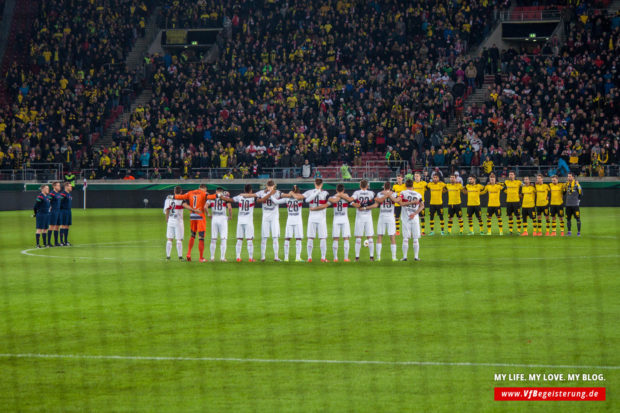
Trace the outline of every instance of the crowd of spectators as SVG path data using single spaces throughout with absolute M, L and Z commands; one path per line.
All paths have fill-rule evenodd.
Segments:
M 348 0 L 235 2 L 164 0 L 159 17 L 175 27 L 227 26 L 219 40 L 219 57 L 214 63 L 191 51 L 147 57 L 147 71 L 153 92 L 152 101 L 135 109 L 114 135 L 114 143 L 75 154 L 77 146 L 82 145 L 86 130 L 99 128 L 107 110 L 124 103 L 113 90 L 139 88 L 135 75 L 96 68 L 82 49 L 84 37 L 91 42 L 87 27 L 110 31 L 104 38 L 118 36 L 119 43 L 91 39 L 106 62 L 118 62 L 138 34 L 148 3 L 110 0 L 118 8 L 131 5 L 133 12 L 108 27 L 78 19 L 83 35 L 73 42 L 61 43 L 62 27 L 45 12 L 36 27 L 54 27 L 32 46 L 33 61 L 40 72 L 25 76 L 16 67 L 11 79 L 30 82 L 13 82 L 17 104 L 9 110 L 18 115 L 0 129 L 5 149 L 16 152 L 14 136 L 29 136 L 18 141 L 33 153 L 24 159 L 54 160 L 58 153 L 75 169 L 91 169 L 90 178 L 121 178 L 152 167 L 160 177 L 202 177 L 208 167 L 232 172 L 233 177 L 259 176 L 265 168 L 280 167 L 301 170 L 334 162 L 359 165 L 364 151 L 380 151 L 390 163 L 405 160 L 418 167 L 477 168 L 487 171 L 512 165 L 552 165 L 561 172 L 567 167 L 581 174 L 601 175 L 604 164 L 618 163 L 618 57 L 619 39 L 618 18 L 599 15 L 584 2 L 567 12 L 567 41 L 562 46 L 552 40 L 541 49 L 500 52 L 495 45 L 473 56 L 466 53 L 486 35 L 501 12 L 510 5 L 505 1 L 465 2 L 442 0 L 417 2 Z M 482 86 L 488 74 L 494 75 L 482 105 L 464 105 L 467 94 Z M 43 129 L 37 117 L 50 102 L 58 109 L 43 117 Z M 54 4 L 80 3 L 88 12 L 91 2 L 56 0 Z M 0 166 L 12 157 L 5 152 L 0 151 Z M 75 23 L 77 12 L 58 21 Z M 39 142 L 39 152 L 29 142 L 35 134 Z M 57 93 L 67 88 L 69 99 Z
M 239 169 L 241 176 L 257 162 L 259 168 L 298 166 L 306 160 L 314 166 L 328 164 L 335 159 L 356 165 L 364 151 L 392 149 L 393 159 L 412 159 L 417 131 L 440 134 L 454 116 L 455 106 L 462 105 L 465 83 L 481 85 L 488 60 L 497 63 L 498 56 L 472 58 L 467 56 L 468 47 L 479 42 L 492 25 L 500 9 L 508 4 L 497 1 L 478 3 L 443 1 L 402 2 L 380 1 L 332 1 L 310 2 L 300 0 L 288 2 L 240 3 L 232 6 L 230 12 L 231 35 L 222 42 L 220 57 L 215 64 L 207 64 L 185 51 L 177 56 L 152 56 L 154 99 L 134 112 L 130 121 L 120 129 L 112 146 L 95 155 L 93 167 L 103 169 L 137 163 L 134 158 L 145 151 L 149 154 L 149 166 L 181 168 L 184 176 L 193 176 L 192 169 L 214 167 Z M 185 9 L 186 2 L 179 2 L 167 12 L 188 16 L 200 16 L 196 9 L 204 6 L 204 2 Z
M 52 0 L 40 2 L 40 10 L 32 26 L 33 35 L 31 43 L 27 45 L 31 59 L 30 66 L 19 66 L 15 62 L 9 69 L 5 79 L 9 92 L 9 106 L 0 108 L 0 168 L 17 168 L 45 163 L 63 163 L 68 171 L 89 164 L 88 150 L 93 138 L 103 133 L 104 122 L 119 105 L 129 106 L 131 96 L 143 86 L 136 73 L 125 71 L 124 59 L 137 38 L 144 35 L 145 21 L 151 4 L 151 0 Z
M 554 165 L 550 173 L 559 172 L 565 174 L 570 170 L 584 176 L 602 176 L 605 164 L 619 164 L 620 122 L 619 118 L 620 94 L 618 89 L 620 56 L 620 29 L 613 22 L 614 17 L 588 13 L 578 9 L 570 28 L 567 40 L 561 48 L 552 44 L 532 55 L 509 50 L 503 54 L 499 71 L 493 83 L 487 88 L 483 105 L 467 107 L 455 136 L 423 153 L 422 161 L 425 165 L 480 166 L 485 161 L 503 169 L 511 165 Z

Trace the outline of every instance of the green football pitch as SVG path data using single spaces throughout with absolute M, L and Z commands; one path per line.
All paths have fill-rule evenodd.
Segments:
M 164 260 L 165 224 L 161 209 L 74 209 L 69 248 L 34 249 L 34 220 L 28 211 L 0 213 L 0 411 L 231 411 L 370 411 L 473 412 L 496 411 L 619 411 L 620 373 L 620 208 L 582 208 L 583 235 L 579 237 L 457 236 L 422 237 L 419 262 L 391 262 L 388 241 L 384 241 L 382 262 L 370 262 L 364 247 L 360 263 L 320 263 L 318 244 L 314 247 L 314 263 L 219 263 L 177 262 Z M 494 401 L 494 387 L 606 387 L 606 402 Z M 564 374 L 564 380 L 528 381 L 529 374 Z M 525 374 L 526 381 L 496 381 L 495 374 Z M 583 381 L 583 373 L 603 375 L 604 381 Z M 234 261 L 235 239 L 228 240 L 228 261 Z M 256 233 L 260 234 L 260 211 L 255 211 Z M 260 240 L 255 240 L 255 257 L 260 258 Z M 231 237 L 236 233 L 234 220 L 228 229 Z M 272 243 L 268 241 L 268 257 L 272 258 Z M 580 380 L 566 379 L 577 372 Z M 327 257 L 332 259 L 330 238 Z

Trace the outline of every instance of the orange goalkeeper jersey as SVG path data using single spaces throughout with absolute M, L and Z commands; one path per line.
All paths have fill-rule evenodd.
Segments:
M 190 215 L 190 220 L 198 220 L 205 219 L 205 212 L 204 212 L 206 201 L 209 199 L 216 199 L 216 194 L 211 195 L 204 191 L 199 189 L 197 190 L 193 190 L 181 195 L 175 195 L 175 199 L 186 200 L 188 201 L 190 206 L 201 212 L 198 214 L 192 211 Z

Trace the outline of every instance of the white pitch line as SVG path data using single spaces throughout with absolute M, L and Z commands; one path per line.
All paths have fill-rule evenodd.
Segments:
M 620 370 L 620 366 L 569 365 L 524 364 L 502 363 L 451 362 L 413 361 L 391 361 L 369 360 L 326 360 L 304 359 L 276 359 L 242 358 L 198 357 L 147 356 L 96 355 L 64 354 L 14 353 L 0 353 L 0 358 L 24 358 L 47 359 L 74 359 L 107 360 L 152 361 L 184 361 L 207 362 L 265 363 L 308 364 L 335 364 L 358 365 L 381 365 L 404 366 L 444 366 L 467 367 L 500 367 L 523 368 L 544 368 Z
M 86 257 L 78 256 L 62 256 L 43 254 L 34 254 L 30 252 L 39 250 L 44 251 L 48 249 L 32 248 L 21 250 L 21 254 L 36 257 L 51 258 L 74 259 L 91 259 L 112 260 L 116 260 L 116 258 L 104 257 L 96 257 L 90 256 Z M 103 246 L 109 246 L 122 245 L 152 242 L 156 240 L 141 240 L 139 241 L 125 241 L 113 242 L 95 243 L 81 244 L 73 245 L 72 247 Z

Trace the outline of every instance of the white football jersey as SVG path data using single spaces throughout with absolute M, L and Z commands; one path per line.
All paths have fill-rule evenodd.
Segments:
M 367 190 L 358 190 L 353 193 L 352 198 L 356 200 L 360 205 L 362 207 L 366 207 L 372 205 L 374 202 L 375 195 L 373 191 Z M 363 211 L 358 208 L 356 211 L 356 217 L 360 216 L 361 217 L 366 217 L 372 215 L 372 210 L 367 210 Z
M 306 201 L 311 208 L 326 204 L 329 197 L 329 193 L 321 189 L 314 189 L 312 190 L 306 191 L 303 195 Z M 310 211 L 308 219 L 315 221 L 326 221 L 326 209 L 317 211 Z
M 228 203 L 220 198 L 216 198 L 218 199 L 208 201 L 208 206 L 211 208 L 213 217 L 227 216 L 227 209 Z
M 386 196 L 382 193 L 379 193 L 378 196 L 380 198 L 384 198 L 383 202 L 380 205 L 380 214 L 388 214 L 393 215 L 394 213 L 394 204 L 390 197 Z
M 279 199 L 281 195 L 280 191 L 276 191 L 271 197 L 264 202 L 262 204 L 263 217 L 277 217 L 279 213 L 278 203 L 275 202 L 275 200 Z M 270 192 L 267 190 L 261 190 L 256 193 L 258 198 L 262 198 Z
M 404 201 L 410 202 L 416 200 L 421 201 L 422 197 L 419 193 L 410 189 L 405 189 L 407 190 L 402 191 L 400 195 Z M 415 212 L 419 208 L 415 205 L 409 205 L 404 207 L 403 205 L 401 215 L 403 216 L 407 216 Z
M 348 210 L 349 204 L 347 200 L 343 199 L 339 199 L 338 203 L 333 204 L 334 211 L 333 215 L 334 219 L 334 221 L 348 221 Z
M 173 195 L 170 195 L 166 198 L 163 210 L 164 215 L 169 210 L 168 221 L 170 223 L 179 222 L 183 222 L 183 200 L 175 200 Z
M 248 222 L 253 223 L 253 214 L 255 203 L 255 198 L 246 198 L 239 195 L 232 198 L 238 205 L 238 222 Z

